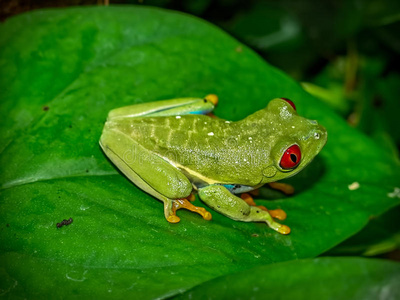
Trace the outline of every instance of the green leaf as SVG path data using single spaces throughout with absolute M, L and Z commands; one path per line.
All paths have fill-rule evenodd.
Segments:
M 392 157 L 366 136 L 351 128 L 324 105 L 302 90 L 298 84 L 262 60 L 252 51 L 217 28 L 201 20 L 179 13 L 156 9 L 124 6 L 120 7 L 95 7 L 37 11 L 12 18 L 0 25 L 0 121 L 0 270 L 1 294 L 11 297 L 107 297 L 114 298 L 132 296 L 143 299 L 174 295 L 207 280 L 258 265 L 300 258 L 313 257 L 329 249 L 361 229 L 372 215 L 377 215 L 400 202 L 399 195 L 391 194 L 399 184 L 399 167 Z M 263 224 L 235 222 L 212 211 L 213 220 L 208 222 L 189 212 L 178 212 L 182 220 L 179 224 L 170 224 L 164 220 L 162 204 L 140 190 L 119 173 L 100 150 L 98 142 L 107 113 L 113 108 L 130 104 L 186 96 L 203 96 L 210 93 L 218 94 L 221 101 L 215 112 L 220 117 L 237 120 L 265 106 L 271 98 L 286 97 L 295 101 L 299 114 L 319 121 L 329 130 L 328 144 L 309 167 L 291 180 L 297 190 L 293 197 L 262 204 L 272 208 L 282 208 L 289 214 L 286 223 L 293 229 L 289 236 L 278 235 Z M 60 228 L 55 224 L 71 217 L 74 223 Z M 359 182 L 359 189 L 349 190 L 348 184 Z
M 400 224 L 398 220 L 400 213 L 400 205 L 386 212 L 377 218 L 370 221 L 371 222 L 358 233 L 349 239 L 325 253 L 324 255 L 354 255 L 375 256 L 400 249 Z
M 286 262 L 265 266 L 261 266 L 242 272 L 218 278 L 200 285 L 193 289 L 174 299 L 303 299 L 385 299 L 398 299 L 400 295 L 400 263 L 380 260 L 356 258 L 320 258 Z

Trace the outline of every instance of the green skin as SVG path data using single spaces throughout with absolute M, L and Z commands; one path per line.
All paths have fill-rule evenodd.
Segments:
M 294 175 L 307 166 L 325 145 L 327 138 L 326 129 L 314 121 L 302 117 L 285 101 L 278 98 L 271 101 L 265 109 L 260 110 L 240 121 L 232 122 L 204 115 L 214 110 L 214 104 L 207 99 L 191 98 L 176 99 L 133 105 L 112 110 L 109 114 L 100 141 L 101 148 L 111 160 L 129 179 L 146 192 L 163 201 L 165 216 L 168 220 L 175 215 L 174 202 L 189 197 L 193 190 L 197 191 L 201 200 L 213 209 L 235 220 L 247 222 L 265 222 L 273 229 L 284 234 L 287 227 L 274 221 L 269 212 L 254 206 L 250 206 L 235 194 L 258 188 L 267 183 L 274 182 Z M 301 161 L 294 169 L 283 169 L 279 164 L 286 149 L 295 144 L 301 148 Z

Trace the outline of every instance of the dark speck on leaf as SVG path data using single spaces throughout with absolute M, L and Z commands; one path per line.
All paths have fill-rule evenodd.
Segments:
M 72 223 L 73 221 L 73 220 L 71 217 L 69 220 L 65 220 L 65 219 L 61 222 L 56 224 L 56 227 L 59 228 L 65 225 L 66 226 Z
M 7 227 L 10 227 L 10 224 L 6 224 Z
M 67 127 L 72 128 L 72 124 L 71 124 Z
M 47 106 L 43 106 L 42 110 L 44 111 L 48 111 L 49 110 L 49 106 L 45 105 Z
M 90 170 L 86 169 L 86 173 L 89 173 L 89 171 Z
M 250 235 L 253 237 L 259 237 L 259 234 L 253 233 L 255 234 Z

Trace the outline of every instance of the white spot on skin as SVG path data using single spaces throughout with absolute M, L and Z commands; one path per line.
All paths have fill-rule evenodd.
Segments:
M 295 126 L 292 126 L 293 129 L 295 129 Z
M 244 159 L 245 162 L 248 160 Z
M 204 124 L 207 124 L 207 122 L 204 122 Z
M 208 135 L 209 136 L 214 136 L 214 133 L 213 132 L 209 132 Z
M 180 116 L 176 116 L 176 119 L 180 119 L 182 117 Z
M 360 186 L 361 185 L 357 182 L 353 182 L 352 184 L 348 185 L 348 189 L 352 191 L 355 190 L 357 190 Z
M 396 198 L 394 197 L 400 198 L 400 188 L 396 187 L 395 187 L 393 192 L 392 193 L 388 193 L 387 196 L 391 198 Z
M 291 115 L 292 114 L 288 111 L 287 107 L 283 107 L 281 111 L 280 112 L 280 116 L 284 119 L 288 119 Z
M 247 138 L 250 140 L 252 140 L 252 137 Z
M 230 123 L 230 121 L 225 121 L 225 123 Z

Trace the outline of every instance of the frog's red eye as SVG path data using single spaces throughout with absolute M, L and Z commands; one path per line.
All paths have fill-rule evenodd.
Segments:
M 294 103 L 294 102 L 289 99 L 285 98 L 280 98 L 285 101 L 291 105 L 296 112 L 296 107 Z
M 301 159 L 301 151 L 298 145 L 294 144 L 287 149 L 285 151 L 281 158 L 280 165 L 283 169 L 290 169 L 294 168 L 300 163 Z

